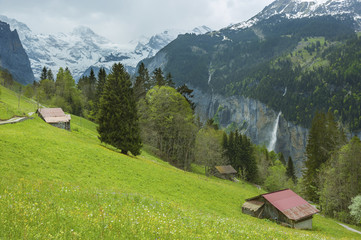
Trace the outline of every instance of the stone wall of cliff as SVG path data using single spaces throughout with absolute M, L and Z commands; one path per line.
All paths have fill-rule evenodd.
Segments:
M 22 45 L 16 30 L 12 31 L 11 32 L 9 24 L 0 21 L 0 67 L 9 71 L 12 75 L 15 80 L 25 85 L 34 82 L 34 76 L 33 72 L 31 68 L 29 59 Z
M 264 104 L 256 100 L 239 96 L 225 97 L 217 94 L 205 93 L 196 89 L 194 93 L 195 98 L 194 100 L 197 104 L 197 112 L 203 120 L 216 116 L 222 128 L 230 127 L 240 129 L 242 133 L 250 137 L 253 143 L 259 145 L 263 145 L 269 147 L 276 121 L 279 113 L 273 110 Z M 283 153 L 287 162 L 288 156 L 292 156 L 298 176 L 300 175 L 305 159 L 305 150 L 307 142 L 308 133 L 308 129 L 293 124 L 287 121 L 281 114 L 278 122 L 276 138 L 276 142 L 274 147 L 274 151 Z

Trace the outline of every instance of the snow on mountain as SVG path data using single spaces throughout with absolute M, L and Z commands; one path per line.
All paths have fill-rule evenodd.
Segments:
M 241 29 L 253 26 L 256 23 L 261 20 L 267 19 L 275 15 L 283 15 L 289 18 L 299 18 L 319 16 L 328 15 L 342 15 L 346 14 L 353 17 L 356 22 L 361 28 L 361 0 L 276 0 L 269 5 L 264 8 L 261 12 L 252 18 L 247 21 L 236 24 L 231 26 L 231 29 Z
M 134 50 L 127 54 L 121 53 L 113 53 L 107 56 L 101 58 L 84 72 L 84 75 L 88 75 L 92 67 L 95 72 L 102 67 L 109 71 L 111 67 L 114 63 L 120 62 L 124 65 L 128 72 L 134 73 L 137 65 L 143 59 L 152 57 L 160 50 L 172 41 L 177 38 L 178 35 L 187 33 L 202 34 L 212 31 L 213 30 L 205 26 L 201 26 L 195 28 L 191 31 L 175 29 L 166 30 L 153 36 L 149 38 L 144 36 L 142 36 L 137 40 L 130 42 L 133 44 L 137 42 L 137 44 L 134 49 Z
M 9 23 L 12 30 L 17 29 L 21 41 L 29 57 L 36 80 L 40 78 L 41 71 L 44 66 L 51 69 L 55 75 L 60 67 L 68 67 L 72 73 L 73 77 L 77 80 L 92 67 L 96 68 L 105 67 L 108 71 L 114 63 L 121 62 L 129 72 L 133 73 L 136 66 L 142 59 L 153 56 L 162 48 L 172 41 L 180 34 L 191 32 L 197 34 L 202 34 L 211 31 L 208 27 L 202 26 L 191 31 L 177 30 L 168 30 L 149 38 L 142 36 L 138 40 L 130 42 L 136 47 L 133 49 L 125 49 L 120 44 L 116 44 L 103 37 L 96 34 L 89 28 L 83 26 L 77 27 L 70 33 L 47 34 L 39 34 L 33 33 L 27 25 L 16 20 L 0 15 L 0 20 Z

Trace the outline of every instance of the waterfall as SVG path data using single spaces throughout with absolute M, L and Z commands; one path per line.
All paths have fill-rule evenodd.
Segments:
M 212 77 L 214 71 L 212 71 L 211 66 L 212 66 L 212 62 L 210 62 L 208 70 L 209 75 L 208 80 L 208 85 L 211 91 L 210 98 L 210 103 L 208 107 L 207 114 L 208 114 L 208 118 L 211 119 L 214 117 L 215 112 L 213 112 L 213 88 L 211 83 Z
M 211 64 L 213 63 L 210 63 L 209 66 L 208 73 L 209 71 L 208 85 L 210 86 L 211 81 L 213 72 L 211 69 Z
M 271 138 L 268 148 L 267 146 L 268 151 L 272 151 L 276 148 L 275 147 L 277 140 L 277 134 L 279 122 L 280 114 L 281 116 L 281 111 L 280 111 L 277 117 L 271 133 Z

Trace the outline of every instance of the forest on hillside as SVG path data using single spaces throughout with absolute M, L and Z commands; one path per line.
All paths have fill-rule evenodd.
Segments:
M 352 19 L 327 16 L 302 19 L 289 19 L 278 16 L 274 16 L 258 23 L 252 27 L 235 31 L 227 28 L 204 35 L 198 36 L 190 34 L 181 35 L 162 50 L 159 54 L 166 54 L 167 60 L 164 71 L 172 73 L 176 85 L 188 84 L 205 92 L 215 92 L 227 96 L 241 95 L 259 100 L 276 111 L 281 111 L 286 119 L 296 124 L 309 128 L 316 111 L 332 111 L 336 118 L 348 127 L 351 132 L 359 131 L 361 127 L 360 110 L 359 105 L 361 90 L 358 82 L 360 70 L 360 46 L 361 40 L 354 31 Z M 153 60 L 146 60 L 144 64 L 148 64 Z

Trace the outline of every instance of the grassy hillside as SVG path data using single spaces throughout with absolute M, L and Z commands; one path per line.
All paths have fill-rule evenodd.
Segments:
M 20 106 L 19 103 L 19 95 L 16 93 L 0 85 L 0 120 L 3 119 L 3 120 L 8 119 L 14 116 L 24 116 L 28 114 L 29 112 L 33 112 L 36 110 L 37 106 L 36 102 L 33 101 L 23 96 L 20 97 Z
M 208 178 L 201 174 L 186 172 L 175 168 L 144 151 L 141 156 L 133 157 L 123 155 L 111 147 L 101 145 L 97 138 L 96 127 L 94 123 L 72 115 L 72 133 L 46 124 L 38 117 L 16 124 L 0 125 L 0 239 L 134 239 L 199 239 L 306 239 L 356 238 L 360 235 L 349 232 L 330 219 L 317 215 L 314 220 L 314 229 L 310 231 L 296 230 L 280 226 L 267 220 L 256 219 L 241 213 L 241 205 L 245 199 L 260 194 L 260 190 L 245 182 L 235 183 L 214 178 Z M 14 112 L 19 111 L 14 103 L 15 95 L 3 93 L 8 91 L 2 88 L 1 101 Z M 26 111 L 32 111 L 30 104 Z M 0 108 L 0 114 L 4 114 L 4 110 Z

